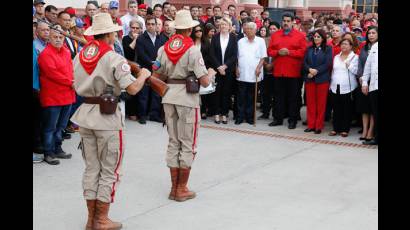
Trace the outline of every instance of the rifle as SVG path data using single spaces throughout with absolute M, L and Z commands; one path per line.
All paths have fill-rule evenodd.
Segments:
M 54 29 L 53 30 L 58 32 L 63 35 L 72 39 L 75 40 L 83 45 L 85 45 L 89 42 L 86 39 L 79 37 L 75 35 L 70 34 L 56 27 L 56 25 L 54 25 L 46 21 L 41 19 L 37 19 L 37 21 L 45 23 L 48 25 L 49 25 L 50 29 Z
M 146 81 L 151 88 L 162 97 L 165 95 L 169 88 L 167 85 L 167 84 L 157 77 L 158 76 L 154 74 L 149 77 L 148 77 Z M 141 69 L 139 65 L 136 63 L 132 61 L 127 60 L 131 68 L 131 72 L 134 73 L 135 76 L 137 76 Z

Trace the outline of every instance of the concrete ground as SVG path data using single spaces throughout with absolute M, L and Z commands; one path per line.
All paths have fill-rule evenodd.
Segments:
M 326 134 L 331 130 L 328 123 L 323 133 L 319 135 L 303 133 L 305 127 L 299 121 L 296 130 L 288 130 L 286 121 L 282 127 L 268 127 L 269 120 L 257 121 L 256 128 L 246 123 L 236 126 L 232 121 L 227 125 L 217 125 L 209 119 L 201 122 L 203 127 L 199 131 L 198 153 L 192 169 L 189 188 L 197 192 L 197 198 L 181 203 L 167 200 L 170 187 L 169 171 L 165 163 L 165 155 L 167 143 L 167 133 L 160 123 L 149 122 L 145 126 L 133 121 L 126 121 L 126 147 L 123 164 L 123 176 L 116 195 L 116 202 L 111 206 L 110 217 L 123 223 L 123 229 L 134 230 L 250 230 L 378 230 L 378 148 L 365 148 L 358 139 L 357 128 L 352 129 L 349 137 L 330 137 Z M 33 225 L 35 230 L 69 230 L 84 229 L 87 216 L 87 209 L 83 199 L 81 182 L 84 165 L 80 152 L 77 148 L 79 141 L 79 134 L 73 134 L 72 139 L 64 141 L 63 149 L 73 154 L 72 159 L 62 160 L 60 165 L 52 166 L 45 163 L 33 164 Z

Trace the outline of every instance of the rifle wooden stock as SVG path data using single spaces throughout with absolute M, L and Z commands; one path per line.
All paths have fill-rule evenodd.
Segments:
M 165 83 L 154 74 L 153 74 L 146 80 L 150 87 L 157 93 L 162 97 L 163 97 L 169 88 L 166 83 Z M 134 73 L 135 76 L 138 77 L 138 75 L 141 70 L 141 69 L 137 63 L 128 60 L 128 64 L 129 64 L 131 68 L 131 72 Z

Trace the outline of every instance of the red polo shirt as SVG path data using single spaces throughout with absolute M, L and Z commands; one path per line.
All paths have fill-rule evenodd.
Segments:
M 276 32 L 272 34 L 269 45 L 268 50 L 268 55 L 274 58 L 274 68 L 273 75 L 276 77 L 285 77 L 296 78 L 301 77 L 301 72 L 302 66 L 307 44 L 305 36 L 300 32 L 293 29 L 290 31 L 288 35 L 285 35 L 283 29 L 281 29 Z M 287 48 L 289 51 L 289 55 L 283 56 L 279 56 L 278 51 L 283 48 Z
M 335 56 L 341 52 L 341 48 L 339 43 L 335 44 L 333 40 L 334 39 L 332 39 L 328 41 L 327 45 L 331 46 L 332 48 L 332 60 L 333 60 Z
M 73 83 L 73 63 L 72 63 L 70 51 L 64 46 L 59 50 L 50 44 L 48 44 L 38 57 L 38 64 L 40 72 L 40 79 L 41 89 L 39 94 L 42 107 L 55 106 L 62 106 L 72 104 L 75 102 L 75 92 L 72 87 Z

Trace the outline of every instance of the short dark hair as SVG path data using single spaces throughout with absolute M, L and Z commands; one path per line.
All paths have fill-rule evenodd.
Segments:
M 97 40 L 102 39 L 109 34 L 107 33 L 102 34 L 94 35 L 94 39 Z
M 215 21 L 221 19 L 223 18 L 220 16 L 215 16 Z
M 66 14 L 70 16 L 71 19 L 71 17 L 69 13 L 65 11 L 62 11 L 58 13 L 58 18 L 62 17 L 61 16 L 61 15 Z
M 273 26 L 276 26 L 279 30 L 281 28 L 280 23 L 279 23 L 275 21 L 271 21 L 269 26 L 275 25 Z
M 206 7 L 206 10 L 211 9 L 213 8 L 211 7 Z
M 157 22 L 156 17 L 155 17 L 152 15 L 147 15 L 145 19 L 145 23 L 146 23 L 150 20 L 154 20 L 156 25 Z
M 165 5 L 170 5 L 172 4 L 166 1 L 162 4 L 162 8 L 165 8 Z
M 317 13 L 318 12 L 312 11 L 311 15 L 313 15 Z
M 147 12 L 146 10 L 147 14 L 148 15 L 153 15 L 153 8 L 149 7 L 147 7 Z
M 221 6 L 217 5 L 216 4 L 213 8 L 213 11 L 216 7 L 217 8 L 221 9 Z
M 236 9 L 235 5 L 231 4 L 227 7 L 228 10 L 231 6 L 232 7 Z
M 284 13 L 282 16 L 282 20 L 286 17 L 290 17 L 292 21 L 296 18 L 295 17 L 292 13 L 288 12 Z
M 153 8 L 155 11 L 155 8 L 160 7 L 162 9 L 163 8 L 161 4 L 157 3 L 159 4 L 155 4 Z
M 194 8 L 198 8 L 199 10 L 199 7 L 195 5 L 194 5 L 190 7 L 190 11 L 191 10 Z
M 246 10 L 242 10 L 241 12 L 240 10 L 240 16 L 242 13 L 246 13 L 248 16 L 249 14 Z
M 45 7 L 45 12 L 51 12 L 51 10 L 57 11 L 58 9 L 53 5 L 49 5 Z

